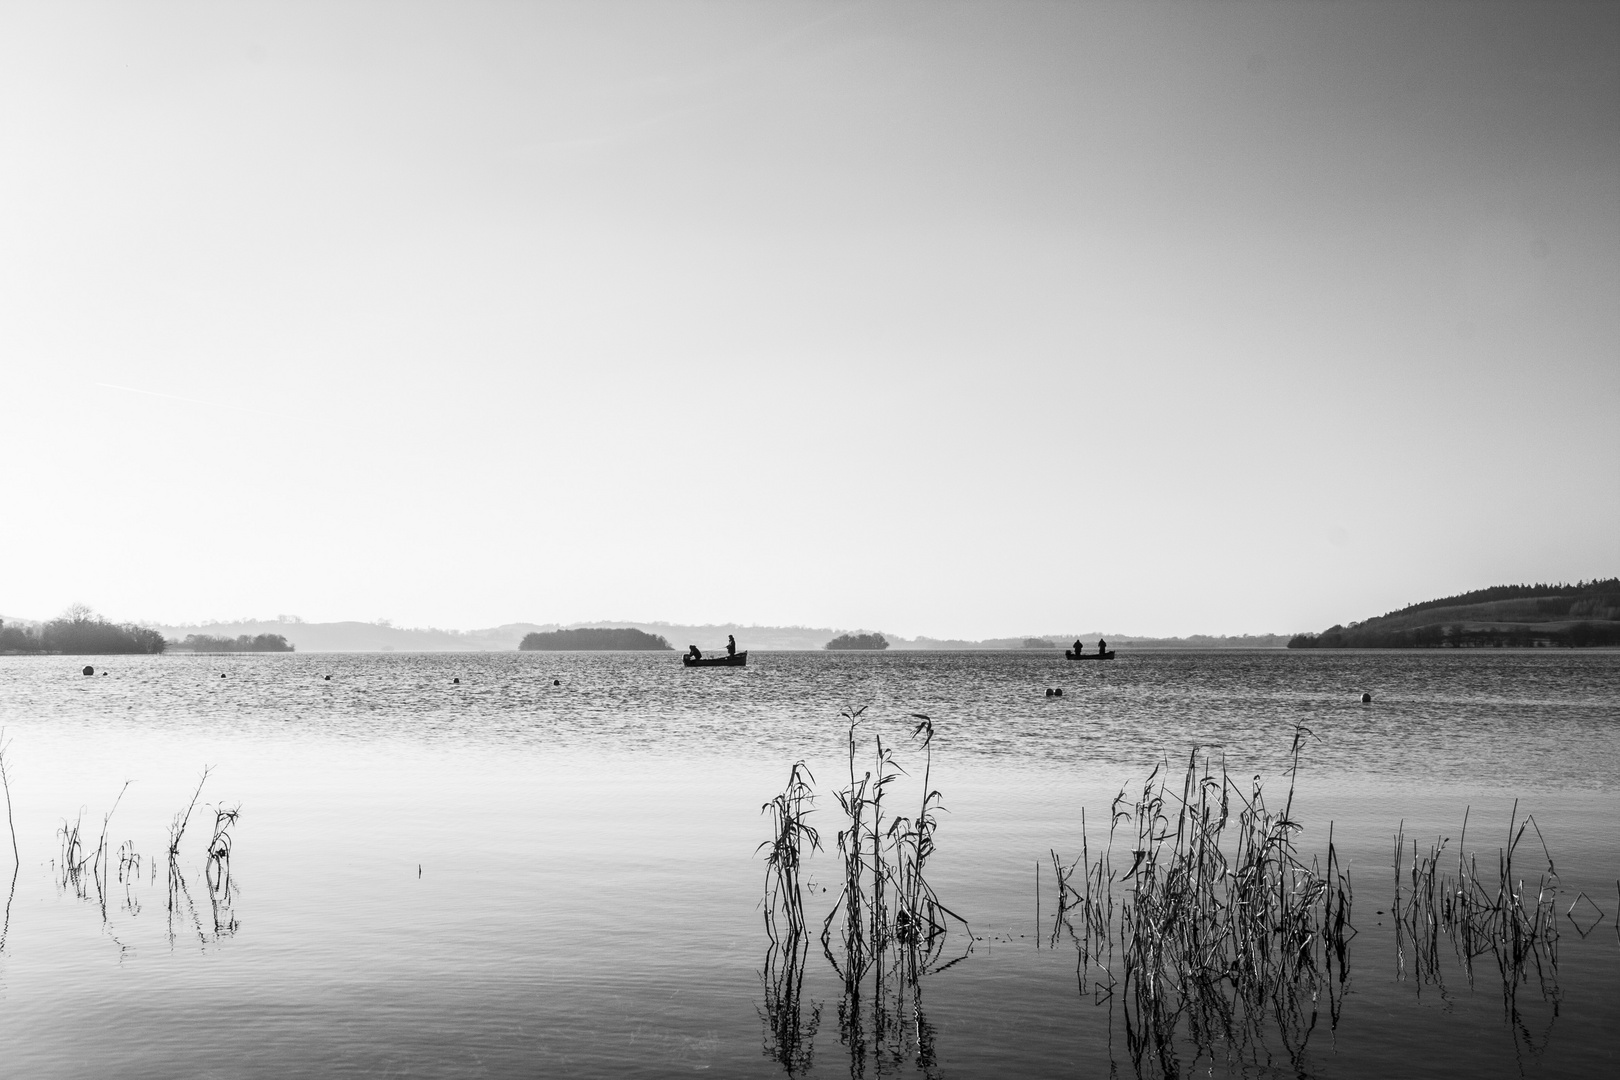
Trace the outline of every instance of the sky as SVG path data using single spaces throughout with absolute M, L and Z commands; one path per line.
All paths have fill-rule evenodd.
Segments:
M 280 614 L 468 629 L 513 621 L 654 620 L 824 626 L 967 638 L 1084 630 L 1163 635 L 1311 631 L 1489 584 L 1602 578 L 1620 573 L 1620 11 L 1614 3 L 390 3 L 3 4 L 0 28 L 0 615 L 46 618 L 79 601 L 115 618 L 168 623 Z

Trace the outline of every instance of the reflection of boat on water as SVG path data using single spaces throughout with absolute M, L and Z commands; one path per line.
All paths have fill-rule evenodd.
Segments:
M 746 665 L 748 652 L 744 650 L 732 655 L 725 655 L 695 658 L 689 654 L 682 657 L 684 667 L 741 667 Z
M 1082 653 L 1077 654 L 1073 649 L 1066 649 L 1064 654 L 1066 659 L 1071 660 L 1112 660 L 1116 654 L 1114 650 L 1109 650 L 1105 652 L 1092 654 Z

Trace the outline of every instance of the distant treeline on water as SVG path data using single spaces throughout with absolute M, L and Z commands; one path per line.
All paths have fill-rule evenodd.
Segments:
M 577 628 L 542 632 L 530 632 L 519 643 L 519 649 L 525 651 L 601 651 L 624 650 L 673 650 L 664 636 L 651 634 L 634 628 Z
M 171 647 L 184 651 L 200 653 L 292 652 L 296 649 L 283 635 L 266 633 L 255 635 L 240 635 L 234 638 L 201 634 L 188 634 L 182 642 L 170 642 Z
M 1319 634 L 1300 634 L 1289 641 L 1288 648 L 1405 648 L 1568 647 L 1620 646 L 1620 577 L 1574 584 L 1497 586 L 1451 597 L 1423 602 L 1363 622 L 1334 626 Z
M 890 644 L 882 633 L 864 633 L 850 634 L 846 633 L 838 636 L 829 641 L 823 648 L 833 651 L 854 650 L 886 650 Z
M 112 624 L 86 607 L 75 606 L 62 616 L 38 626 L 6 626 L 0 621 L 0 653 L 50 653 L 76 655 L 161 654 L 168 643 L 159 631 L 133 624 Z

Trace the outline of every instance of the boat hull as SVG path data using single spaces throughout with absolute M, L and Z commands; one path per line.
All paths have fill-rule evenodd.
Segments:
M 1115 651 L 1111 650 L 1105 653 L 1091 654 L 1082 653 L 1077 655 L 1073 650 L 1065 650 L 1065 658 L 1069 660 L 1112 660 L 1115 656 Z
M 693 659 L 689 654 L 682 657 L 684 667 L 741 667 L 746 665 L 748 652 L 745 650 L 729 656 L 704 657 L 700 659 Z

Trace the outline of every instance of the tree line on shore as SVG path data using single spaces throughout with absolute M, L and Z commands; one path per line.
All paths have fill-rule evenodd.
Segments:
M 74 605 L 60 617 L 38 626 L 6 626 L 0 621 L 0 653 L 51 653 L 79 655 L 161 654 L 168 644 L 160 631 L 130 623 L 113 624 L 83 605 Z
M 1298 634 L 1287 643 L 1290 649 L 1380 648 L 1391 649 L 1413 648 L 1574 647 L 1620 646 L 1620 622 L 1578 622 L 1565 626 L 1526 624 L 1478 627 L 1461 624 L 1429 625 L 1408 629 L 1384 630 L 1369 628 L 1336 626 L 1319 634 Z

